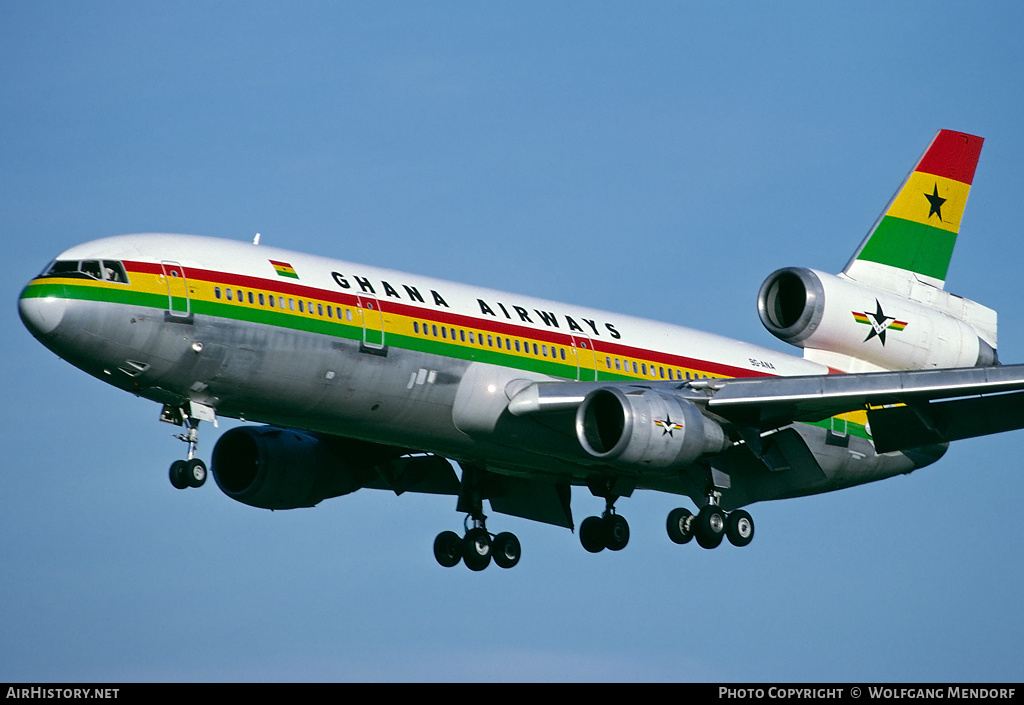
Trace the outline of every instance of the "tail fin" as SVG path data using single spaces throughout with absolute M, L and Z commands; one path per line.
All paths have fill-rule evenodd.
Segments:
M 946 276 L 984 138 L 947 130 L 940 130 L 920 160 L 899 189 L 843 271 L 847 277 L 877 288 L 898 292 L 905 290 L 910 281 L 915 279 L 940 289 L 944 287 Z

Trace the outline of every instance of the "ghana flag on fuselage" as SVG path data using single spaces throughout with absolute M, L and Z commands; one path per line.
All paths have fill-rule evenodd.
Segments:
M 941 130 L 874 226 L 844 271 L 851 279 L 876 281 L 882 273 L 876 265 L 884 265 L 890 276 L 913 276 L 939 288 L 943 287 L 967 199 L 983 143 L 983 138 L 949 130 Z
M 299 278 L 293 267 L 289 263 L 272 260 L 268 260 L 279 276 L 284 277 L 297 279 Z

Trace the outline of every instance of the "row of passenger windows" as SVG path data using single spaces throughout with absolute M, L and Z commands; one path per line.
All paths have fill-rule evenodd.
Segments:
M 553 345 L 542 344 L 489 334 L 479 333 L 462 329 L 448 328 L 431 323 L 414 321 L 413 326 L 415 333 L 435 337 L 474 344 L 530 354 L 532 345 L 532 355 L 563 360 L 567 359 L 565 348 Z
M 661 379 L 678 380 L 708 379 L 708 375 L 693 375 L 688 371 L 684 373 L 678 369 L 667 368 L 663 366 L 648 365 L 644 363 L 639 364 L 635 361 L 617 358 L 613 358 L 606 356 L 605 360 L 607 368 L 627 372 L 631 369 L 633 374 L 641 374 L 645 376 L 657 377 Z
M 529 354 L 540 356 L 566 360 L 566 348 L 551 344 L 549 352 L 548 345 L 506 337 L 454 328 L 448 328 L 431 323 L 413 321 L 414 333 L 460 342 L 464 342 Z M 706 378 L 706 376 L 693 375 L 688 371 L 684 374 L 681 370 L 652 365 L 641 362 L 605 356 L 606 368 L 633 373 L 663 379 L 676 380 Z
M 220 287 L 214 287 L 215 298 L 219 300 L 223 297 L 228 301 L 236 301 L 242 303 L 257 304 L 283 310 L 296 311 L 333 319 L 353 321 L 353 314 L 351 308 L 333 307 L 319 302 L 307 301 L 248 290 L 227 288 L 222 291 Z

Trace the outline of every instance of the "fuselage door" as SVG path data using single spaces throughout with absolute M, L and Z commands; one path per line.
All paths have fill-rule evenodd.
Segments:
M 363 336 L 363 343 L 366 348 L 379 350 L 384 348 L 384 335 L 383 316 L 378 299 L 373 294 L 359 293 L 357 297 L 359 306 L 358 315 L 362 318 Z
M 162 261 L 161 265 L 168 292 L 168 314 L 173 317 L 187 318 L 190 314 L 190 302 L 187 282 L 184 269 L 179 263 L 171 261 Z
M 597 380 L 596 357 L 593 347 L 593 343 L 589 336 L 581 335 L 572 335 L 572 349 L 571 354 L 576 358 L 577 370 L 577 379 L 581 381 Z

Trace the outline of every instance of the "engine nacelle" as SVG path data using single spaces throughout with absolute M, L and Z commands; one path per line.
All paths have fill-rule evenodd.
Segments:
M 354 470 L 330 445 L 311 435 L 293 430 L 267 426 L 257 427 L 242 426 L 229 430 L 220 438 L 213 450 L 211 471 L 220 489 L 231 498 L 254 507 L 270 509 L 288 509 L 313 506 L 325 499 L 353 492 L 361 486 Z
M 839 353 L 891 370 L 983 366 L 997 364 L 994 334 L 994 311 L 930 286 L 927 293 L 936 305 L 928 305 L 900 295 L 868 287 L 849 279 L 805 268 L 785 268 L 772 273 L 762 285 L 758 297 L 758 312 L 763 325 L 779 339 L 799 347 Z M 970 321 L 968 314 L 986 318 L 991 314 L 992 345 L 985 341 Z M 948 312 L 963 313 L 963 318 Z
M 577 410 L 575 427 L 578 440 L 587 453 L 612 465 L 642 469 L 665 469 L 685 466 L 703 455 L 721 452 L 729 443 L 721 427 L 713 420 L 703 415 L 696 405 L 685 399 L 651 390 L 625 392 L 616 386 L 594 390 L 588 394 Z

